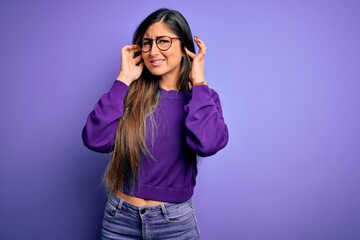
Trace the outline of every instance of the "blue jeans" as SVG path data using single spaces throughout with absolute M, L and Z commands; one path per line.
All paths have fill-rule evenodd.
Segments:
M 167 203 L 155 206 L 138 207 L 126 202 L 114 194 L 110 195 L 106 205 L 103 221 L 102 236 L 102 240 L 113 239 L 111 240 L 130 239 L 174 239 L 178 240 L 183 239 L 199 239 L 199 230 L 198 228 L 194 210 L 194 206 L 191 199 L 182 203 Z

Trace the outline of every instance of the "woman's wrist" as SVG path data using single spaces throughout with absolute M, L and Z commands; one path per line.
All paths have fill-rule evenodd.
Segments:
M 124 83 L 128 86 L 132 83 L 133 80 L 129 77 L 127 76 L 122 72 L 120 72 L 120 73 L 116 79 L 116 80 L 120 81 Z
M 207 85 L 207 82 L 205 81 L 198 81 L 200 82 L 196 82 L 192 83 L 192 86 L 205 85 Z

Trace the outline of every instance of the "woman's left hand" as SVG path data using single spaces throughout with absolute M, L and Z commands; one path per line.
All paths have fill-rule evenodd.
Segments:
M 206 47 L 203 41 L 199 39 L 199 38 L 195 36 L 194 38 L 195 42 L 199 48 L 199 51 L 197 55 L 193 53 L 186 48 L 185 49 L 186 52 L 189 57 L 193 60 L 191 70 L 189 74 L 189 77 L 192 84 L 193 85 L 204 82 L 205 84 L 204 69 L 204 59 L 206 52 Z

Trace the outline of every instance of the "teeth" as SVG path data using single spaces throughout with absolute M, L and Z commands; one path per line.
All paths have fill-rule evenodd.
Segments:
M 151 61 L 152 65 L 157 66 L 161 65 L 163 61 L 164 60 L 154 60 L 156 61 Z

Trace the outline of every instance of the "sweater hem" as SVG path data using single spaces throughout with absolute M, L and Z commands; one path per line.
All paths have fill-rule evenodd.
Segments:
M 152 200 L 158 201 L 169 202 L 183 202 L 188 200 L 192 197 L 193 193 L 193 189 L 182 189 L 166 188 L 149 186 L 145 185 L 141 185 L 137 184 L 133 192 L 125 190 L 124 193 L 135 197 Z

